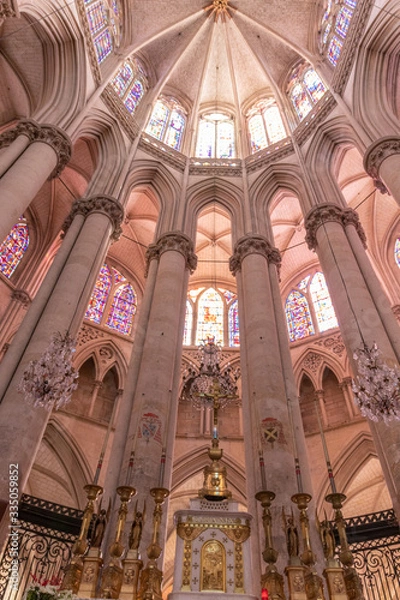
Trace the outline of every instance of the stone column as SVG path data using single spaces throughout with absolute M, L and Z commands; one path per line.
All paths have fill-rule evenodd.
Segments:
M 362 266 L 355 255 L 348 234 L 348 213 L 352 209 L 343 209 L 333 204 L 325 204 L 314 207 L 306 217 L 305 224 L 307 233 L 306 238 L 309 248 L 316 251 L 326 279 L 349 358 L 355 373 L 357 372 L 357 366 L 353 358 L 354 351 L 365 343 L 370 347 L 375 341 L 383 354 L 383 358 L 390 364 L 396 363 L 396 353 L 386 330 L 389 312 L 385 310 L 385 324 L 380 313 L 384 304 L 384 291 L 376 298 L 376 285 L 372 291 L 362 271 Z M 400 512 L 400 453 L 398 442 L 400 435 L 400 424 L 396 421 L 389 425 L 381 423 L 370 423 L 376 447 L 395 510 Z M 362 240 L 365 241 L 365 235 L 357 219 L 353 219 L 353 223 Z M 393 318 L 393 327 L 397 327 L 394 317 Z
M 94 283 L 112 237 L 118 236 L 123 215 L 123 210 L 117 201 L 108 197 L 96 197 L 86 200 L 79 200 L 75 202 L 70 216 L 64 226 L 73 228 L 76 218 L 81 225 L 79 232 L 63 265 L 57 278 L 49 277 L 52 288 L 47 288 L 47 276 L 41 287 L 47 295 L 47 299 L 39 298 L 39 311 L 35 307 L 36 297 L 30 310 L 36 317 L 36 323 L 29 323 L 27 339 L 24 325 L 20 328 L 21 336 L 16 340 L 21 357 L 14 368 L 8 371 L 9 381 L 4 387 L 0 407 L 0 452 L 4 463 L 0 475 L 0 501 L 8 502 L 8 463 L 18 463 L 19 479 L 19 493 L 23 492 L 49 417 L 49 412 L 42 408 L 34 408 L 26 403 L 22 395 L 17 392 L 17 387 L 29 362 L 40 357 L 49 344 L 52 334 L 58 331 L 62 333 L 69 331 L 73 336 L 77 334 L 93 288 Z M 8 521 L 7 511 L 3 521 Z M 4 360 L 11 351 L 14 341 Z
M 26 311 L 32 301 L 28 293 L 22 289 L 14 289 L 11 295 L 11 300 L 4 315 L 3 316 L 0 323 L 0 347 L 9 342 L 13 331 L 18 325 L 25 315 Z
M 135 463 L 129 483 L 138 490 L 138 502 L 141 506 L 145 498 L 148 506 L 152 506 L 152 501 L 148 493 L 151 488 L 168 485 L 170 475 L 167 471 L 162 479 L 161 459 L 162 450 L 167 449 L 166 466 L 172 462 L 170 454 L 175 434 L 176 424 L 170 416 L 174 413 L 178 399 L 176 378 L 180 377 L 183 334 L 188 276 L 195 269 L 197 260 L 193 252 L 193 245 L 190 239 L 180 231 L 163 234 L 156 243 L 150 246 L 148 254 L 152 259 L 151 265 L 156 257 L 158 264 L 153 294 L 148 312 L 148 321 L 141 353 L 134 358 L 139 368 L 131 364 L 132 371 L 137 380 L 134 389 L 129 435 L 125 440 L 125 453 L 118 471 L 121 475 L 120 484 L 124 484 L 130 452 L 133 448 L 135 452 Z M 147 547 L 151 530 L 150 522 L 143 531 L 143 548 Z M 131 375 L 128 373 L 128 387 Z
M 364 169 L 373 179 L 376 186 L 381 192 L 385 193 L 389 192 L 397 203 L 400 204 L 400 138 L 396 136 L 386 136 L 372 143 L 367 149 L 364 156 Z
M 288 413 L 286 389 L 274 308 L 272 288 L 270 279 L 269 264 L 276 264 L 276 251 L 264 236 L 254 234 L 245 236 L 236 243 L 233 255 L 230 260 L 230 268 L 237 279 L 239 295 L 239 312 L 241 328 L 241 368 L 243 379 L 243 401 L 246 473 L 248 477 L 248 493 L 250 505 L 254 494 L 265 486 L 277 495 L 272 507 L 275 525 L 274 540 L 282 560 L 286 553 L 286 544 L 285 535 L 280 525 L 282 506 L 290 507 L 290 496 L 297 492 L 295 477 L 292 435 Z M 259 467 L 259 452 L 264 454 L 265 470 L 265 483 Z M 252 505 L 252 512 L 256 515 L 256 508 Z
M 34 198 L 47 179 L 57 177 L 61 172 L 71 157 L 71 143 L 67 135 L 60 129 L 51 125 L 40 125 L 32 121 L 22 121 L 15 128 L 0 135 L 0 147 L 9 146 L 6 152 L 0 158 L 0 210 L 2 217 L 0 224 L 0 240 L 4 239 Z

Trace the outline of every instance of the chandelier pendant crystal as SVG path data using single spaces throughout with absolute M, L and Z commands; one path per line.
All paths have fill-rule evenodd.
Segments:
M 78 386 L 76 380 L 79 374 L 72 365 L 73 355 L 76 349 L 76 342 L 67 332 L 64 336 L 58 331 L 53 336 L 50 344 L 39 359 L 31 361 L 25 371 L 17 390 L 24 395 L 26 401 L 36 407 L 43 407 L 50 411 L 53 409 L 58 410 L 70 401 L 73 392 Z
M 374 342 L 371 348 L 365 345 L 354 352 L 353 357 L 357 362 L 358 366 L 358 375 L 352 383 L 352 388 L 355 395 L 355 401 L 359 408 L 362 415 L 375 422 L 384 421 L 387 425 L 392 419 L 400 420 L 400 368 L 396 365 L 391 369 L 381 358 L 382 353 Z

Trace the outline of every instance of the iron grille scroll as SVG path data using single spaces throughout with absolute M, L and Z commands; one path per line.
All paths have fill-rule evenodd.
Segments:
M 32 574 L 41 581 L 62 577 L 63 570 L 70 560 L 72 546 L 78 535 L 83 515 L 83 511 L 49 502 L 24 494 L 21 499 L 19 507 L 19 584 L 18 591 L 12 590 L 9 581 L 12 561 L 10 540 L 5 549 L 0 564 L 0 600 L 18 600 L 22 597 L 25 590 L 32 583 Z
M 393 509 L 345 519 L 346 531 L 351 551 L 354 558 L 354 566 L 359 574 L 363 585 L 365 600 L 400 600 L 400 527 Z M 335 533 L 338 542 L 337 530 Z

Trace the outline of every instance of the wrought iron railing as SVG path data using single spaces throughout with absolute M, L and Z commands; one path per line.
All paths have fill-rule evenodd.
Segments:
M 19 507 L 18 540 L 18 572 L 19 578 L 17 589 L 13 589 L 10 578 L 15 554 L 15 548 L 10 537 L 0 563 L 0 598 L 6 600 L 17 600 L 22 597 L 25 588 L 29 586 L 34 577 L 41 581 L 49 581 L 60 578 L 71 557 L 72 546 L 79 533 L 83 512 L 72 508 L 49 502 L 23 494 Z
M 60 577 L 71 557 L 72 546 L 79 533 L 83 512 L 26 495 L 24 495 L 19 506 L 19 584 L 17 593 L 10 584 L 10 576 L 13 558 L 13 549 L 10 540 L 4 551 L 0 564 L 0 600 L 20 600 L 26 587 L 30 584 L 33 576 L 42 581 Z M 400 530 L 393 509 L 357 517 L 346 520 L 346 529 L 356 568 L 361 576 L 366 600 L 400 600 Z

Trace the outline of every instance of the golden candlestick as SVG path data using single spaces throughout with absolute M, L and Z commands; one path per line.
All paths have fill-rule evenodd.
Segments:
M 110 547 L 110 555 L 114 558 L 119 559 L 122 555 L 125 549 L 121 542 L 126 522 L 128 511 L 127 506 L 131 499 L 136 493 L 135 488 L 128 486 L 119 486 L 116 491 L 120 498 L 121 503 L 119 508 L 116 535 L 114 541 Z
M 77 594 L 81 581 L 83 569 L 83 557 L 88 548 L 87 536 L 92 518 L 95 508 L 95 502 L 103 492 L 103 488 L 95 484 L 88 484 L 84 486 L 88 501 L 84 511 L 82 522 L 79 535 L 72 548 L 72 558 L 70 563 L 65 570 L 65 574 L 61 588 L 63 590 L 70 590 L 75 594 Z
M 271 598 L 275 598 L 285 600 L 283 577 L 277 570 L 275 564 L 278 557 L 278 553 L 273 546 L 272 535 L 272 519 L 270 509 L 271 504 L 275 497 L 275 493 L 267 490 L 262 490 L 255 495 L 256 500 L 260 502 L 263 509 L 263 514 L 262 518 L 265 537 L 265 547 L 262 555 L 264 560 L 268 565 L 265 572 L 261 578 L 261 587 L 267 589 L 268 593 Z
M 152 600 L 162 600 L 161 587 L 163 574 L 157 565 L 157 559 L 160 557 L 162 550 L 159 540 L 162 515 L 162 505 L 169 494 L 169 490 L 162 487 L 158 487 L 150 489 L 150 495 L 154 498 L 155 506 L 153 514 L 153 529 L 152 540 L 147 550 L 147 555 L 149 559 L 146 568 L 142 570 L 141 575 L 140 589 L 138 593 L 138 600 L 146 600 L 149 598 Z
M 360 578 L 353 566 L 354 559 L 348 543 L 344 519 L 341 509 L 346 497 L 344 494 L 336 492 L 326 496 L 325 500 L 331 504 L 335 512 L 335 523 L 339 534 L 340 548 L 339 558 L 344 567 L 344 578 L 347 592 L 349 597 L 353 600 L 364 600 L 364 594 Z
M 128 486 L 119 486 L 116 491 L 120 498 L 120 505 L 117 522 L 115 539 L 111 545 L 109 551 L 111 556 L 111 560 L 108 566 L 104 569 L 101 584 L 100 597 L 116 599 L 119 598 L 119 594 L 122 586 L 123 570 L 121 561 L 121 557 L 126 549 L 122 543 L 122 537 L 124 532 L 128 510 L 127 506 L 131 499 L 136 493 L 135 488 Z
M 324 598 L 323 589 L 323 581 L 322 579 L 315 570 L 316 557 L 312 550 L 311 544 L 309 519 L 307 512 L 308 506 L 312 498 L 310 494 L 304 493 L 297 493 L 291 497 L 292 502 L 296 504 L 300 512 L 300 520 L 303 543 L 303 551 L 300 557 L 301 561 L 307 566 L 305 577 L 304 577 L 308 600 L 320 600 Z
M 150 545 L 147 550 L 147 554 L 150 559 L 158 559 L 162 551 L 162 548 L 159 543 L 159 535 L 161 523 L 162 515 L 162 505 L 169 494 L 168 489 L 160 487 L 150 489 L 150 495 L 154 498 L 155 506 L 153 516 L 153 532 L 152 541 Z
M 271 564 L 276 562 L 279 553 L 273 548 L 272 531 L 272 519 L 270 509 L 271 504 L 275 497 L 275 492 L 264 490 L 259 492 L 254 497 L 260 502 L 263 509 L 263 513 L 262 518 L 265 537 L 265 547 L 263 553 L 263 558 L 266 563 Z
M 307 566 L 311 566 L 315 564 L 316 560 L 315 554 L 312 552 L 310 536 L 310 530 L 307 512 L 308 505 L 312 498 L 308 493 L 299 493 L 292 495 L 291 501 L 297 505 L 300 512 L 300 520 L 303 543 L 303 552 L 300 557 L 302 562 Z

